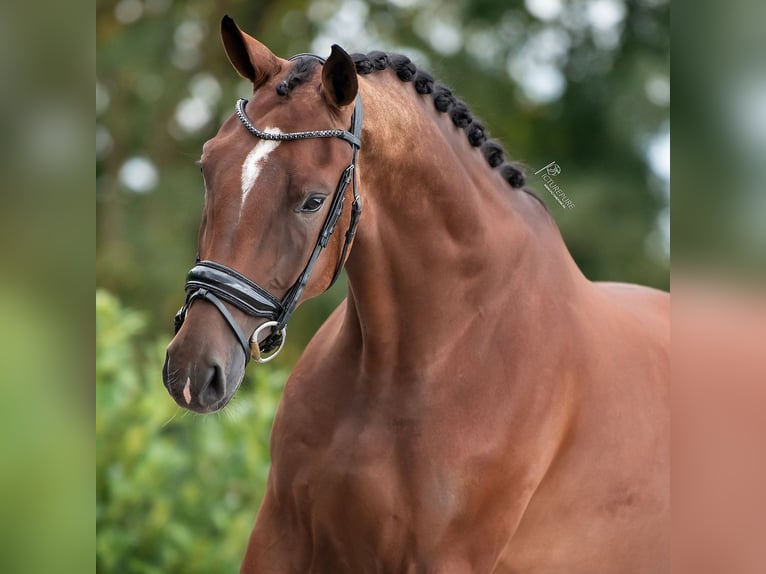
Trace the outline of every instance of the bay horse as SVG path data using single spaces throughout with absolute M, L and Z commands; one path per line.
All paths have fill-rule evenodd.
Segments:
M 243 100 L 201 152 L 206 196 L 198 242 L 198 261 L 187 276 L 187 300 L 176 318 L 176 334 L 169 346 L 162 378 L 171 396 L 184 408 L 203 413 L 223 409 L 240 385 L 248 360 L 269 361 L 284 343 L 286 322 L 296 305 L 323 292 L 344 265 L 348 276 L 348 295 L 311 340 L 287 381 L 273 426 L 268 484 L 242 563 L 242 573 L 568 573 L 657 573 L 669 570 L 669 295 L 640 285 L 589 282 L 574 263 L 548 210 L 525 185 L 523 175 L 460 100 L 403 56 L 378 52 L 350 55 L 335 45 L 326 61 L 310 54 L 282 60 L 225 16 L 220 27 L 226 53 L 235 70 L 254 85 L 250 102 Z

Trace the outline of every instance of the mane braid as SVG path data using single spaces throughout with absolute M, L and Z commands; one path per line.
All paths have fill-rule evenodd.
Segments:
M 454 125 L 464 130 L 471 146 L 480 148 L 485 159 L 490 167 L 498 172 L 512 188 L 521 190 L 531 195 L 541 203 L 547 211 L 547 206 L 537 194 L 525 187 L 525 175 L 521 167 L 514 163 L 506 162 L 503 149 L 499 142 L 489 139 L 488 132 L 482 123 L 473 117 L 467 106 L 461 101 L 446 87 L 435 82 L 433 77 L 425 71 L 418 70 L 408 57 L 400 54 L 373 51 L 366 54 L 360 53 L 350 54 L 359 75 L 367 75 L 390 67 L 402 82 L 412 82 L 418 95 L 431 95 L 435 109 L 441 113 L 448 113 Z

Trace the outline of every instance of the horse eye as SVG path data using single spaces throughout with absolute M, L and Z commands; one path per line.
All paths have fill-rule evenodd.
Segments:
M 326 197 L 314 195 L 306 199 L 301 208 L 301 212 L 310 213 L 318 211 L 322 206 Z

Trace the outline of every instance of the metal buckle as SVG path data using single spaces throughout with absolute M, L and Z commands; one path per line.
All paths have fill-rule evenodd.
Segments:
M 250 346 L 251 356 L 254 361 L 258 363 L 265 363 L 274 359 L 281 352 L 286 340 L 286 326 L 280 331 L 281 341 L 277 349 L 271 354 L 266 356 L 262 356 L 258 340 L 258 336 L 265 328 L 272 328 L 278 325 L 278 321 L 267 321 L 258 327 L 253 334 L 250 340 Z

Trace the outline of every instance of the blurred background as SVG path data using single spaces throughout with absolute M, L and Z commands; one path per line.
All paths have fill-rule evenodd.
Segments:
M 184 276 L 193 262 L 204 191 L 196 162 L 203 144 L 232 111 L 237 97 L 248 97 L 251 90 L 233 71 L 222 49 L 217 29 L 222 15 L 229 12 L 240 26 L 283 57 L 308 50 L 326 56 L 333 42 L 349 51 L 390 50 L 404 53 L 456 92 L 504 144 L 509 156 L 528 166 L 528 182 L 549 206 L 576 261 L 590 279 L 631 281 L 669 289 L 670 80 L 669 5 L 666 0 L 279 0 L 97 0 L 96 153 L 96 329 L 97 565 L 99 572 L 236 572 L 263 492 L 268 465 L 268 437 L 274 410 L 290 368 L 317 327 L 346 293 L 342 280 L 327 294 L 299 308 L 291 322 L 287 348 L 276 362 L 248 370 L 248 379 L 224 413 L 202 417 L 188 414 L 176 407 L 163 388 L 160 373 L 164 350 L 172 335 L 172 317 L 183 301 Z M 555 160 L 562 170 L 555 180 L 575 206 L 565 210 L 552 198 L 534 172 Z

